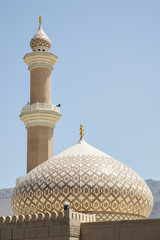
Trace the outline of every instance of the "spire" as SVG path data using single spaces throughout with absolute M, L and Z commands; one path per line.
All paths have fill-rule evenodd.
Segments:
M 79 142 L 81 142 L 81 140 L 82 140 L 84 135 L 83 130 L 84 132 L 83 125 L 81 123 L 80 128 L 80 138 Z
M 84 135 L 83 130 L 84 132 L 83 125 L 80 125 L 80 133 L 81 139 Z
M 42 16 L 39 16 L 39 23 L 41 26 L 42 22 Z

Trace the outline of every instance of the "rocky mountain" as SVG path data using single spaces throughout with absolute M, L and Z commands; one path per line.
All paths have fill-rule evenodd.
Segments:
M 150 216 L 148 217 L 151 218 L 160 218 L 160 181 L 156 181 L 151 179 L 147 179 L 149 180 L 146 180 L 146 182 L 152 192 L 154 200 L 154 205 Z
M 11 199 L 13 192 L 13 188 L 8 188 L 10 189 L 0 189 L 0 216 L 11 216 L 13 215 L 11 207 Z
M 148 185 L 152 192 L 154 199 L 154 204 L 152 212 L 149 218 L 160 218 L 160 181 L 156 181 L 151 179 L 147 179 L 149 180 L 146 180 L 147 185 Z M 11 199 L 13 191 L 13 188 L 8 188 L 10 189 L 0 189 L 0 216 L 5 216 L 9 215 L 11 216 L 13 215 L 11 207 Z

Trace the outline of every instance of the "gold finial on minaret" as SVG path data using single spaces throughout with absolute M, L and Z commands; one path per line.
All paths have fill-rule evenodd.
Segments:
M 83 130 L 84 132 L 83 125 L 80 125 L 80 133 L 81 139 L 84 135 Z
M 39 16 L 39 24 L 42 24 L 42 16 Z

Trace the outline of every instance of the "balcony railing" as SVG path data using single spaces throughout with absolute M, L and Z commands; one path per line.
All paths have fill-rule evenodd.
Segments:
M 21 112 L 25 111 L 36 110 L 40 109 L 41 110 L 52 110 L 57 112 L 60 113 L 60 107 L 57 106 L 52 104 L 41 103 L 37 102 L 38 103 L 29 104 L 29 103 L 27 104 L 22 108 Z

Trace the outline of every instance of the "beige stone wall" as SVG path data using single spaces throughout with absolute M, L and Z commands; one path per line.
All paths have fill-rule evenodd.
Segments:
M 34 126 L 36 127 L 31 127 L 27 129 L 27 173 L 37 166 L 50 158 L 54 157 L 53 156 L 53 128 L 41 126 Z
M 160 219 L 135 220 L 129 221 L 105 222 L 95 222 L 95 215 L 88 215 L 79 213 L 75 213 L 70 210 L 66 210 L 65 212 L 60 212 L 57 214 L 56 212 L 41 214 L 43 213 L 23 216 L 23 215 L 8 217 L 0 217 L 0 240 L 27 240 L 25 239 L 38 240 L 40 239 L 45 240 L 160 240 Z
M 58 214 L 55 212 L 42 214 L 42 213 L 38 214 L 28 215 L 22 215 L 10 217 L 11 216 L 4 217 L 0 217 L 0 240 L 24 240 L 28 239 L 33 240 L 71 240 L 79 240 L 80 234 L 80 227 L 81 221 L 85 222 L 89 222 L 94 220 L 96 216 L 92 215 L 88 216 L 88 215 L 77 213 L 72 213 L 69 209 L 64 212 L 59 212 Z
M 0 224 L 0 239 L 3 240 L 16 240 L 20 239 L 21 240 L 29 239 L 40 240 L 38 239 L 47 240 L 79 240 L 80 228 L 80 222 L 76 220 L 72 223 L 73 222 L 66 218 L 60 219 L 62 218 L 56 219 L 52 218 L 51 220 L 45 220 L 39 219 L 36 221 L 29 221 L 26 219 L 22 222 L 13 222 L 2 224 Z
M 127 221 L 109 222 L 104 222 L 86 223 L 82 223 L 81 226 L 81 236 L 80 240 L 160 240 L 160 219 L 148 219 L 146 220 Z
M 32 68 L 30 72 L 30 102 L 33 103 L 39 102 L 42 103 L 46 103 L 51 104 L 51 70 L 50 70 L 47 68 Z

